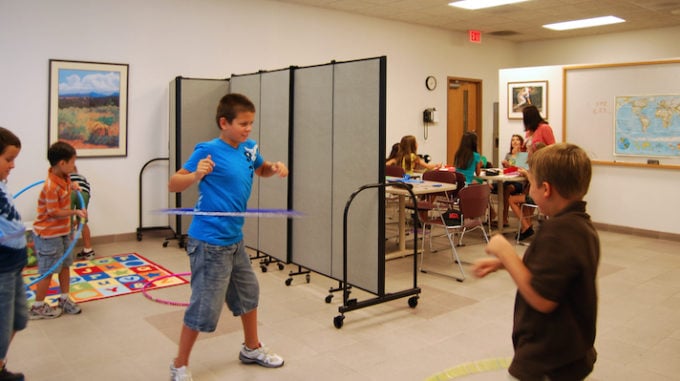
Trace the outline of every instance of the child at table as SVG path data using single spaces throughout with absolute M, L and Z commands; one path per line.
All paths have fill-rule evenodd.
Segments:
M 413 175 L 417 169 L 433 170 L 441 167 L 441 163 L 433 164 L 427 163 L 422 158 L 418 156 L 417 151 L 418 145 L 415 136 L 411 135 L 407 135 L 401 138 L 396 156 L 387 160 L 386 165 L 401 165 L 403 168 L 406 174 Z
M 509 200 L 510 196 L 522 193 L 523 189 L 523 183 L 518 181 L 509 181 L 504 183 L 503 194 L 503 203 L 504 207 L 503 214 L 503 226 L 508 227 L 509 225 L 508 220 L 509 216 Z M 524 152 L 523 144 L 524 140 L 520 134 L 514 134 L 511 139 L 509 152 L 506 155 L 504 159 L 501 163 L 504 169 L 515 166 L 517 157 L 520 152 Z M 492 220 L 496 220 L 496 212 L 492 206 L 490 209 L 490 217 Z M 490 184 L 493 193 L 497 193 L 498 185 L 497 183 Z
M 467 185 L 473 182 L 474 176 L 479 175 L 482 165 L 482 161 L 481 156 L 478 152 L 478 140 L 477 135 L 473 132 L 468 131 L 463 134 L 460 145 L 454 156 L 454 166 L 456 167 L 456 171 L 465 175 Z
M 586 210 L 586 202 L 582 200 L 588 190 L 592 172 L 591 162 L 584 150 L 572 144 L 560 143 L 535 152 L 529 159 L 528 179 L 531 185 L 529 194 L 549 219 L 544 222 L 534 241 L 521 258 L 517 255 L 512 244 L 502 235 L 495 235 L 484 250 L 493 257 L 478 260 L 474 265 L 474 273 L 481 278 L 499 269 L 507 269 L 517 286 L 512 339 L 515 352 L 508 372 L 519 380 L 583 380 L 592 370 L 597 357 L 594 345 L 596 330 L 597 304 L 596 278 L 600 255 L 599 237 Z

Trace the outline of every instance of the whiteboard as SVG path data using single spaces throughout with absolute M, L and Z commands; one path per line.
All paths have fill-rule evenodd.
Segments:
M 647 164 L 647 160 L 656 160 L 665 165 L 680 165 L 680 156 L 672 157 L 660 157 L 652 155 L 648 157 L 620 155 L 615 154 L 616 97 L 627 96 L 643 96 L 680 94 L 680 60 L 665 60 L 661 61 L 579 66 L 568 66 L 563 69 L 564 90 L 564 141 L 579 145 L 587 152 L 592 160 L 614 164 L 618 163 Z

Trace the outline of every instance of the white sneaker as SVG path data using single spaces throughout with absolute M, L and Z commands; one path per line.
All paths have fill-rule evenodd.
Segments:
M 246 364 L 251 364 L 256 363 L 259 365 L 269 368 L 277 368 L 284 365 L 284 360 L 278 355 L 268 351 L 270 350 L 261 343 L 260 342 L 260 347 L 252 350 L 248 348 L 243 343 L 239 356 L 240 361 Z
M 29 320 L 48 319 L 52 319 L 61 316 L 62 312 L 61 308 L 54 308 L 45 303 L 39 307 L 34 304 L 29 310 Z
M 175 368 L 173 363 L 171 363 L 170 368 L 171 377 L 170 381 L 193 381 L 190 370 L 185 366 L 183 366 L 179 368 Z

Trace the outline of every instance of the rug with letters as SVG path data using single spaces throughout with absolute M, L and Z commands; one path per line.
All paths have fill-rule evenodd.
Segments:
M 156 278 L 167 276 L 174 273 L 136 253 L 127 253 L 105 257 L 97 257 L 90 260 L 77 260 L 70 268 L 71 279 L 70 292 L 71 299 L 77 303 L 85 302 L 140 292 L 146 283 Z M 146 288 L 150 290 L 186 284 L 188 280 L 183 277 L 171 276 L 154 282 Z M 57 274 L 53 274 L 50 286 L 45 301 L 51 305 L 55 305 L 60 292 Z M 22 273 L 25 284 L 29 284 L 39 277 L 38 267 L 26 267 Z M 37 285 L 33 285 L 26 293 L 30 303 L 35 299 L 35 292 Z

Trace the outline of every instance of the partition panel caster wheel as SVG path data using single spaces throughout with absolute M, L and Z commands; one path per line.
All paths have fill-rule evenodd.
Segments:
M 307 274 L 305 275 L 306 283 L 310 283 L 311 278 L 310 274 Z
M 414 308 L 417 306 L 419 297 L 417 296 L 413 296 L 408 299 L 408 303 L 409 307 Z
M 283 263 L 278 263 L 277 265 L 279 270 L 283 270 L 285 266 Z
M 285 284 L 286 286 L 290 286 L 292 282 L 293 279 L 291 278 L 289 278 L 285 280 Z
M 162 245 L 163 247 L 167 247 L 169 243 L 167 240 L 163 242 Z
M 335 317 L 334 316 L 333 322 L 334 326 L 338 329 L 342 328 L 344 319 L 345 318 L 343 315 L 339 315 Z
M 267 268 L 266 265 L 260 265 L 260 268 L 262 273 L 266 273 L 267 272 Z
M 325 298 L 325 302 L 327 303 L 331 303 L 332 299 L 333 299 L 333 295 L 331 293 L 329 296 L 328 294 Z

